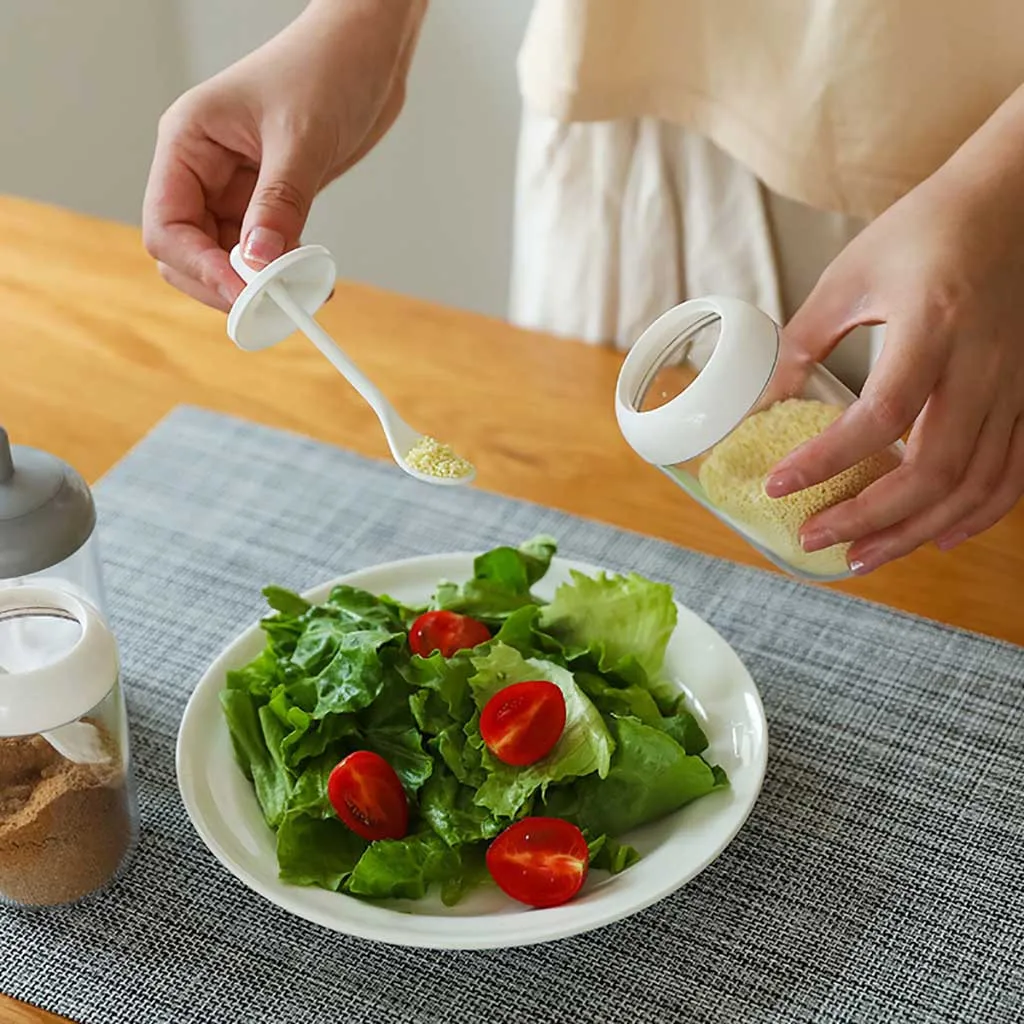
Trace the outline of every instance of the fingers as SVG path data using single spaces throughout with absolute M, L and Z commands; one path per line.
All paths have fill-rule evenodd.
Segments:
M 988 472 L 998 473 L 1009 441 L 1015 414 L 989 415 L 992 403 L 991 382 L 985 374 L 973 377 L 958 373 L 956 366 L 935 390 L 914 427 L 905 461 L 853 498 L 815 516 L 804 525 L 801 535 L 805 550 L 814 551 L 836 543 L 858 540 L 913 518 L 944 503 L 959 492 L 958 487 L 970 467 L 978 463 L 979 453 L 996 444 L 999 460 Z M 958 515 L 933 530 L 946 529 Z M 926 540 L 938 535 L 934 532 Z
M 231 304 L 242 289 L 242 282 L 230 266 L 229 259 L 212 227 L 204 184 L 188 165 L 173 142 L 159 144 L 145 195 L 143 214 L 143 240 L 149 255 L 176 273 L 177 279 L 188 279 L 197 283 L 208 297 L 217 296 L 217 301 L 207 303 L 223 309 Z
M 221 294 L 208 288 L 199 282 L 183 274 L 164 263 L 157 263 L 158 270 L 162 278 L 174 287 L 193 298 L 207 305 L 224 312 L 229 312 L 232 304 L 227 302 Z
M 826 480 L 892 444 L 903 436 L 921 411 L 941 376 L 946 356 L 938 345 L 919 345 L 915 336 L 902 337 L 899 323 L 890 322 L 886 342 L 878 362 L 868 378 L 860 397 L 819 436 L 799 447 L 776 466 L 766 481 L 765 490 L 770 497 L 779 498 Z
M 305 133 L 299 131 L 293 138 L 286 133 L 264 139 L 263 157 L 253 194 L 242 223 L 243 256 L 253 269 L 259 269 L 298 245 L 314 199 L 321 185 L 325 166 L 318 154 L 320 147 L 307 143 Z
M 1016 421 L 1003 471 L 996 486 L 984 493 L 984 499 L 978 506 L 939 537 L 936 545 L 942 550 L 949 550 L 966 540 L 989 529 L 1010 512 L 1024 493 L 1024 416 Z
M 958 486 L 951 488 L 945 497 L 885 529 L 867 536 L 852 547 L 849 553 L 850 569 L 859 574 L 865 574 L 892 560 L 902 557 L 949 531 L 988 502 L 990 496 L 1000 488 L 1007 470 L 1014 427 L 1013 413 L 998 412 L 987 419 L 977 442 L 976 452 Z

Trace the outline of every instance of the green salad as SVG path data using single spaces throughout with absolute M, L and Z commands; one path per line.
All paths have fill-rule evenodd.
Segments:
M 573 575 L 546 603 L 532 593 L 557 550 L 554 540 L 540 536 L 518 547 L 499 547 L 475 558 L 473 579 L 460 583 L 440 580 L 428 606 L 412 608 L 350 586 L 336 586 L 323 604 L 312 605 L 293 592 L 270 586 L 263 592 L 273 612 L 261 622 L 267 646 L 249 665 L 229 673 L 221 699 L 238 763 L 252 783 L 266 822 L 274 830 L 280 878 L 367 898 L 418 899 L 435 886 L 445 904 L 454 905 L 470 887 L 492 878 L 508 895 L 534 906 L 550 906 L 573 897 L 591 868 L 618 874 L 640 858 L 622 836 L 728 784 L 724 770 L 705 761 L 706 736 L 677 689 L 662 677 L 666 647 L 677 623 L 672 588 L 634 575 Z

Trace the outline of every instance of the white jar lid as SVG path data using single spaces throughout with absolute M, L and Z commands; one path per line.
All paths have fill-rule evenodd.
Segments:
M 665 467 L 690 460 L 718 443 L 742 421 L 762 395 L 774 372 L 779 352 L 779 331 L 774 321 L 757 307 L 736 298 L 709 296 L 685 302 L 668 310 L 647 328 L 629 351 L 618 377 L 615 403 L 617 420 L 625 440 L 643 460 Z M 715 321 L 719 322 L 719 337 L 710 358 L 690 384 L 676 396 L 659 407 L 642 412 L 638 407 L 654 374 L 676 350 L 676 342 Z
M 255 271 L 244 262 L 240 246 L 236 245 L 230 254 L 231 265 L 247 284 L 231 308 L 227 323 L 227 332 L 238 347 L 247 351 L 261 350 L 277 344 L 297 331 L 295 323 L 273 299 L 269 286 L 276 284 L 286 290 L 289 296 L 312 317 L 328 298 L 336 282 L 336 265 L 329 251 L 321 245 L 309 245 L 290 251 L 259 271 Z
M 79 636 L 69 649 L 64 643 L 55 657 L 37 659 L 38 667 L 4 666 L 0 676 L 0 736 L 18 736 L 46 732 L 80 718 L 102 701 L 115 685 L 120 670 L 116 641 L 98 611 L 85 601 L 53 587 L 16 585 L 0 588 L 0 623 L 25 622 L 40 626 L 33 630 L 33 641 L 38 644 L 41 632 L 44 649 L 46 620 L 53 621 L 55 630 L 70 621 L 78 624 Z

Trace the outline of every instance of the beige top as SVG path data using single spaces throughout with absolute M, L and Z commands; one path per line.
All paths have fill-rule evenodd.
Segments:
M 537 0 L 518 64 L 524 99 L 533 109 L 561 120 L 590 121 L 649 116 L 676 123 L 705 135 L 752 170 L 771 190 L 820 208 L 867 218 L 876 215 L 936 169 L 1024 80 L 1024 0 Z

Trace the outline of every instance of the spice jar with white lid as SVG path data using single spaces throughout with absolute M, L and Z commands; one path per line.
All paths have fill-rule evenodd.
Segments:
M 688 494 L 743 537 L 776 566 L 797 577 L 819 581 L 835 581 L 850 576 L 845 543 L 816 552 L 804 552 L 799 539 L 800 528 L 811 516 L 854 496 L 900 463 L 903 445 L 896 444 L 824 482 L 780 499 L 767 496 L 764 483 L 775 465 L 803 443 L 822 433 L 857 397 L 820 364 L 784 359 L 778 325 L 758 308 L 735 298 L 711 296 L 685 302 L 665 312 L 645 330 L 625 358 L 617 383 L 616 414 L 623 437 L 639 456 L 662 470 Z
M 127 716 L 119 680 L 119 661 L 116 643 L 98 610 L 73 593 L 53 587 L 23 585 L 0 588 L 0 902 L 29 907 L 72 903 L 106 886 L 119 872 L 133 846 L 137 833 L 137 805 L 130 761 Z
M 106 614 L 104 590 L 96 530 L 96 511 L 89 487 L 73 468 L 51 454 L 25 446 L 11 445 L 6 431 L 0 426 L 0 587 L 31 582 L 53 583 L 78 595 Z

